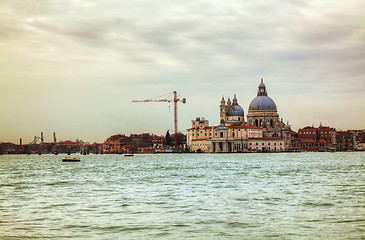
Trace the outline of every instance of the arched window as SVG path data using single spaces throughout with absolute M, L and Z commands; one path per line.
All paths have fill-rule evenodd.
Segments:
M 258 127 L 258 119 L 256 119 L 255 122 L 255 126 Z
M 278 137 L 280 136 L 276 133 L 275 133 L 271 136 L 274 137 Z
M 270 122 L 270 126 L 273 127 L 273 120 L 271 118 Z

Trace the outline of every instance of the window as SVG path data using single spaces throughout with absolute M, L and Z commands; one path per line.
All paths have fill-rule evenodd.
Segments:
M 235 133 L 233 131 L 232 136 L 235 137 Z
M 221 138 L 223 138 L 223 132 L 221 132 L 220 135 Z

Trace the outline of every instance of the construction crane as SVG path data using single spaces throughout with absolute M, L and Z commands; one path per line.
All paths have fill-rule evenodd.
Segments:
M 34 136 L 33 142 L 32 140 L 29 144 L 37 144 L 37 143 L 40 139 L 40 137 Z
M 186 98 L 183 98 L 179 99 L 177 95 L 177 91 L 173 91 L 173 99 L 163 98 L 161 97 L 170 97 L 171 93 L 150 99 L 140 100 L 133 100 L 132 103 L 145 102 L 166 102 L 171 103 L 169 102 L 174 102 L 174 123 L 175 141 L 175 147 L 177 147 L 178 137 L 177 138 L 178 130 L 178 119 L 177 114 L 178 116 L 177 109 L 177 103 L 179 102 L 186 103 Z

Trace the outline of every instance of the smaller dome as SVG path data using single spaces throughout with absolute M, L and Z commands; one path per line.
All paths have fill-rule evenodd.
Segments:
M 228 110 L 227 115 L 230 116 L 242 116 L 244 115 L 244 111 L 242 107 L 238 105 L 232 105 Z

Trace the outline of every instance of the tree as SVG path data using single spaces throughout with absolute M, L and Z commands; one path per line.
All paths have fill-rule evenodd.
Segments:
M 168 129 L 165 137 L 166 145 L 167 146 L 172 146 L 172 140 Z

